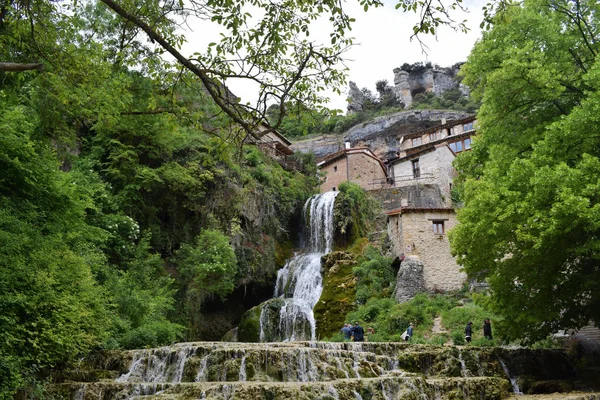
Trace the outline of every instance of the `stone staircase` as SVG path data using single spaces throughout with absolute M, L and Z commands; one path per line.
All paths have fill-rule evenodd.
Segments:
M 85 361 L 79 368 L 56 375 L 52 391 L 57 397 L 76 399 L 221 399 L 373 399 L 504 399 L 523 390 L 535 393 L 578 390 L 590 390 L 594 383 L 578 382 L 578 373 L 564 351 L 413 345 L 402 343 L 334 343 L 318 342 L 250 343 L 199 342 L 184 343 L 162 348 L 101 353 Z M 600 399 L 600 395 L 590 393 L 585 399 Z

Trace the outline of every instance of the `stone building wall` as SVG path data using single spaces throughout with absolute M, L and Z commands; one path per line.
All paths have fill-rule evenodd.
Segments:
M 338 159 L 320 168 L 320 171 L 325 173 L 325 179 L 321 186 L 321 192 L 337 189 L 342 182 L 349 181 L 359 184 L 364 190 L 370 190 L 374 188 L 373 181 L 385 181 L 386 177 L 386 173 L 379 161 L 363 153 L 351 153 L 343 157 Z
M 394 178 L 394 186 L 399 187 L 417 185 L 438 185 L 442 196 L 443 204 L 447 206 L 451 206 L 450 184 L 452 183 L 456 173 L 452 167 L 452 163 L 455 157 L 451 150 L 445 144 L 438 147 L 433 151 L 410 158 L 393 164 L 390 170 L 390 176 Z M 411 161 L 418 159 L 419 163 L 421 176 L 418 178 L 413 178 L 413 162 Z
M 397 215 L 391 215 L 388 224 L 388 231 L 392 244 L 392 248 L 397 256 L 411 257 L 419 259 L 424 265 L 425 288 L 430 291 L 444 291 L 460 289 L 468 277 L 461 271 L 455 260 L 451 255 L 447 232 L 457 224 L 455 213 L 451 210 L 417 210 L 415 211 L 404 211 Z M 443 221 L 445 233 L 441 235 L 433 233 L 433 221 Z
M 402 207 L 406 207 L 417 208 L 421 207 L 426 208 L 444 208 L 444 203 L 438 185 L 430 185 L 424 184 L 398 187 L 389 187 L 377 189 L 369 193 L 380 202 L 384 211 L 389 211 L 398 209 Z

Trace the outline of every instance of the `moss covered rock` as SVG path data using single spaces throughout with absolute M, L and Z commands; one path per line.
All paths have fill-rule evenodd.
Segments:
M 352 272 L 352 268 L 356 265 L 356 256 L 348 252 L 336 251 L 323 256 L 322 258 L 323 290 L 320 298 L 315 306 L 314 311 L 317 329 L 317 338 L 329 337 L 338 332 L 346 321 L 344 319 L 347 314 L 355 309 L 356 278 Z
M 238 328 L 238 341 L 243 342 L 260 342 L 260 316 L 261 312 L 262 304 L 261 304 L 246 311 L 243 315 L 240 321 Z

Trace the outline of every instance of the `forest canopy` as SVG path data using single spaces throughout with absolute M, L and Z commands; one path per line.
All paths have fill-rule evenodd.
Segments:
M 599 19 L 600 6 L 596 1 L 527 0 L 518 4 L 506 4 L 499 9 L 463 67 L 464 81 L 482 102 L 478 115 L 478 132 L 472 151 L 458 158 L 456 165 L 460 172 L 461 190 L 464 207 L 458 214 L 459 224 L 451 233 L 453 252 L 471 277 L 487 278 L 492 288 L 495 309 L 510 321 L 505 328 L 512 338 L 524 336 L 533 341 L 560 330 L 582 327 L 591 321 L 600 326 L 600 134 L 598 121 L 600 104 Z

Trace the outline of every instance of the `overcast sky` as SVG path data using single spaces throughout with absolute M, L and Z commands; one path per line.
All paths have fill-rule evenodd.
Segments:
M 453 16 L 455 20 L 461 21 L 466 19 L 471 30 L 467 33 L 456 32 L 448 28 L 441 28 L 436 36 L 424 35 L 421 40 L 428 46 L 426 55 L 417 40 L 410 41 L 413 26 L 418 20 L 418 15 L 414 13 L 404 13 L 394 8 L 397 0 L 384 0 L 385 7 L 371 8 L 365 13 L 358 0 L 349 0 L 344 3 L 345 11 L 356 19 L 351 34 L 355 39 L 356 45 L 346 53 L 349 80 L 355 82 L 359 88 L 367 87 L 375 94 L 375 81 L 385 79 L 393 86 L 393 69 L 405 63 L 424 62 L 429 61 L 442 67 L 447 67 L 461 61 L 465 61 L 474 43 L 481 36 L 479 26 L 482 19 L 481 7 L 486 3 L 482 0 L 463 0 L 469 11 L 468 13 L 454 12 Z M 200 48 L 205 48 L 210 41 L 218 40 L 218 31 L 207 32 L 206 27 L 203 23 L 202 28 L 194 32 L 188 31 L 186 35 L 188 42 L 183 48 L 183 52 L 189 54 Z M 256 89 L 251 87 L 228 82 L 230 89 L 244 101 L 252 101 Z M 346 95 L 336 96 L 331 91 L 329 108 L 346 111 Z M 322 42 L 327 42 L 329 34 L 324 32 Z M 319 37 L 319 32 L 311 31 L 311 36 Z M 193 23 L 189 28 L 194 29 Z M 343 91 L 347 93 L 347 87 Z

